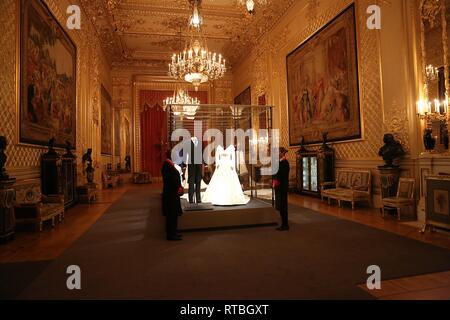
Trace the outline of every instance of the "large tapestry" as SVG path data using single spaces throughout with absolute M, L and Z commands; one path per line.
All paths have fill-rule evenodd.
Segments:
M 112 104 L 112 100 L 110 95 L 104 87 L 103 85 L 101 88 L 101 153 L 107 155 L 112 155 L 112 125 L 113 121 Z
M 339 141 L 361 138 L 357 56 L 356 37 L 355 8 L 353 4 L 344 11 L 291 53 L 287 57 L 289 120 L 289 137 L 291 146 L 300 145 L 303 136 L 305 144 L 309 144 L 321 142 L 323 132 L 328 132 L 328 141 Z
M 68 140 L 74 148 L 76 144 L 76 47 L 64 30 L 48 9 L 41 1 L 33 0 L 20 0 L 21 11 L 20 36 L 20 106 L 19 111 L 20 131 L 19 138 L 20 142 L 38 145 L 47 145 L 52 136 L 56 139 L 55 146 L 64 146 Z

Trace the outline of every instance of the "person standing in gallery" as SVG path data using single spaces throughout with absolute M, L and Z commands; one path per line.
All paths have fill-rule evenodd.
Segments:
M 194 194 L 195 196 L 195 203 L 200 204 L 201 202 L 201 183 L 203 176 L 203 157 L 202 146 L 197 137 L 192 137 L 190 141 L 189 140 L 190 145 L 188 153 L 188 158 L 187 162 L 188 170 L 188 180 L 189 188 L 188 193 L 189 203 L 192 204 L 194 203 Z
M 166 230 L 167 240 L 172 241 L 178 241 L 182 239 L 181 235 L 177 232 L 177 224 L 178 216 L 182 216 L 182 211 L 180 198 L 183 194 L 183 188 L 181 184 L 180 174 L 179 173 L 171 159 L 171 151 L 166 151 L 166 159 L 163 164 L 161 171 L 163 180 L 162 211 L 166 218 Z
M 288 150 L 280 146 L 279 153 L 279 168 L 277 173 L 273 175 L 273 186 L 275 190 L 275 199 L 276 209 L 280 212 L 281 220 L 282 221 L 281 226 L 276 229 L 279 231 L 285 231 L 289 230 L 288 215 L 288 198 L 289 178 L 289 174 L 290 168 L 289 163 L 286 157 Z

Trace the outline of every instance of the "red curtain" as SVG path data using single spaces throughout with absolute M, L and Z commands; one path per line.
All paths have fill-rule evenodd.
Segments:
M 259 115 L 259 128 L 262 129 L 267 129 L 267 111 L 265 112 L 261 112 L 261 110 L 259 110 L 260 114 Z M 258 99 L 258 105 L 262 106 L 266 106 L 266 97 L 264 93 L 263 95 L 259 96 Z
M 164 159 L 164 153 L 168 144 L 167 121 L 167 115 L 162 108 L 164 99 L 173 96 L 173 91 L 163 90 L 165 91 L 155 90 L 141 90 L 139 94 L 140 98 L 141 122 L 141 161 L 142 171 L 148 172 L 154 177 L 160 177 L 161 164 Z M 189 94 L 193 97 L 198 98 L 201 104 L 208 104 L 208 92 L 204 91 L 190 91 Z
M 164 99 L 173 95 L 173 91 L 141 90 L 140 95 L 141 125 L 141 161 L 142 171 L 148 172 L 154 177 L 160 177 L 161 164 L 164 159 L 164 152 L 167 145 L 167 117 L 162 108 Z

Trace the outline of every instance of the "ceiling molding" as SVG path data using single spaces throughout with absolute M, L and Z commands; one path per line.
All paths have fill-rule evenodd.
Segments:
M 113 66 L 130 66 L 155 68 L 166 65 L 174 51 L 178 51 L 180 46 L 176 43 L 181 37 L 182 47 L 187 37 L 187 22 L 191 8 L 187 0 L 79 0 L 84 11 L 96 30 L 105 54 Z M 242 6 L 237 6 L 235 1 L 229 1 L 230 5 L 223 5 L 228 2 L 220 0 L 216 4 L 211 0 L 204 0 L 201 9 L 201 13 L 204 17 L 204 34 L 208 42 L 209 49 L 214 52 L 221 52 L 226 59 L 230 67 L 237 63 L 251 48 L 258 44 L 259 39 L 272 28 L 293 4 L 296 0 L 273 0 L 258 10 L 254 16 L 248 15 Z

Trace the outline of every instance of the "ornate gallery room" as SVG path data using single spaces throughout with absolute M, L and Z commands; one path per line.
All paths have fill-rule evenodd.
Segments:
M 450 153 L 449 149 L 450 97 L 450 0 L 0 0 L 0 299 L 9 300 L 235 300 L 450 300 Z M 238 309 L 216 308 L 216 313 L 251 314 L 264 309 L 243 303 Z M 183 316 L 207 311 L 192 306 L 176 311 Z

